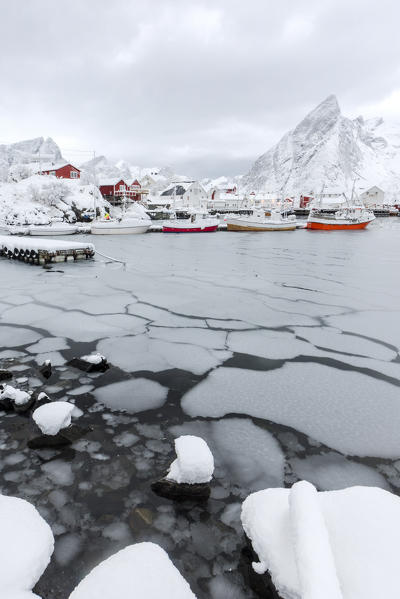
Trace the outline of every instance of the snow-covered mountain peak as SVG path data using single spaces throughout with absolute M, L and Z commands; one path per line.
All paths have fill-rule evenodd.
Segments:
M 323 187 L 347 192 L 352 186 L 354 180 L 359 178 L 358 187 L 364 189 L 375 184 L 386 191 L 388 200 L 393 199 L 400 190 L 400 125 L 387 123 L 381 118 L 371 118 L 366 120 L 361 116 L 352 120 L 342 115 L 336 96 L 330 95 L 314 109 L 292 130 L 285 134 L 278 143 L 257 159 L 248 174 L 243 177 L 242 184 L 247 191 L 256 191 L 261 190 L 295 195 L 315 193 Z

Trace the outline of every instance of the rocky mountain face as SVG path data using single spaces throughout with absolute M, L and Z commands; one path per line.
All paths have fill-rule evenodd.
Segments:
M 400 126 L 390 125 L 378 118 L 365 120 L 361 117 L 352 120 L 342 115 L 336 96 L 331 95 L 306 116 L 294 129 L 285 134 L 278 143 L 257 159 L 250 171 L 242 178 L 242 186 L 247 190 L 275 192 L 290 195 L 318 193 L 322 187 L 348 192 L 357 178 L 357 188 L 361 190 L 378 184 L 386 193 L 389 200 L 400 193 Z
M 30 165 L 39 164 L 39 159 L 43 162 L 53 161 L 57 162 L 63 160 L 60 149 L 51 137 L 47 138 L 40 137 L 29 140 L 25 140 L 11 144 L 4 144 L 0 145 L 0 181 L 7 181 L 10 172 L 16 165 Z M 28 174 L 28 170 L 25 172 Z

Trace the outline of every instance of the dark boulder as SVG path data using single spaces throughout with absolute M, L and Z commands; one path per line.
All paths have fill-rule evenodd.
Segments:
M 9 371 L 5 369 L 0 369 L 0 381 L 6 380 L 10 380 L 11 379 L 13 375 L 12 372 Z
M 209 483 L 200 483 L 196 484 L 180 483 L 165 478 L 151 484 L 152 491 L 160 496 L 176 501 L 193 501 L 202 502 L 208 500 L 211 491 Z
M 49 379 L 52 374 L 52 366 L 50 361 L 48 360 L 47 360 L 39 367 L 39 371 L 42 376 L 47 379 Z
M 96 363 L 89 362 L 80 358 L 74 358 L 68 362 L 68 365 L 88 373 L 93 372 L 104 372 L 109 369 L 109 365 L 106 359 L 102 358 L 100 362 Z

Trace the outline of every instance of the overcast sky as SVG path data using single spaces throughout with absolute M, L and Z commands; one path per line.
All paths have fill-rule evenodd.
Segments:
M 177 172 L 199 177 L 242 173 L 287 130 L 293 127 L 311 109 L 332 92 L 336 94 L 344 114 L 354 117 L 361 113 L 400 119 L 400 4 L 395 0 L 200 0 L 71 0 L 64 2 L 53 0 L 0 0 L 0 71 L 2 86 L 0 98 L 0 144 L 43 135 L 53 137 L 68 158 L 78 161 L 91 157 L 83 151 L 93 150 L 114 160 L 123 159 L 142 166 L 172 165 Z

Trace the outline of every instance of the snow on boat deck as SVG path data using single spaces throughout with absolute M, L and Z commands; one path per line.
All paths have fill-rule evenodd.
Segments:
M 66 261 L 70 258 L 72 260 L 93 258 L 96 249 L 92 243 L 83 243 L 60 240 L 24 237 L 20 237 L 0 236 L 0 254 L 1 256 L 39 264 L 54 262 Z

